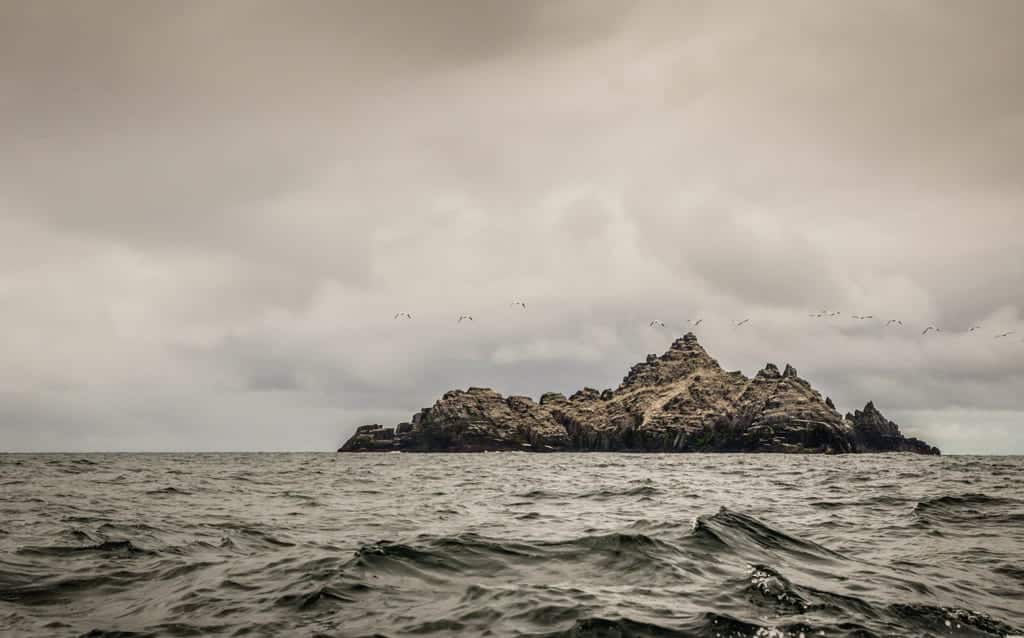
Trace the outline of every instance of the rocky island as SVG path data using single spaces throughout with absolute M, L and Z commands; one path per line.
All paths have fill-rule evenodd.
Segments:
M 524 450 L 531 451 L 724 452 L 847 453 L 896 451 L 938 455 L 939 450 L 916 438 L 903 437 L 895 423 L 885 418 L 870 401 L 863 409 L 842 415 L 788 364 L 781 370 L 770 362 L 751 379 L 736 371 L 725 371 L 702 347 L 693 333 L 676 340 L 664 355 L 648 355 L 646 361 L 633 366 L 616 390 L 581 389 L 567 398 L 559 393 L 546 393 L 537 401 L 525 396 L 505 396 L 484 387 L 449 391 L 431 407 L 422 409 L 408 421 L 389 428 L 377 424 L 360 426 L 338 452 L 402 451 L 407 452 L 470 452 Z

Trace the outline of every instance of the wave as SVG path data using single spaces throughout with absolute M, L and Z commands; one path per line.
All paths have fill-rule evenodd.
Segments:
M 418 546 L 396 542 L 384 541 L 362 546 L 356 550 L 354 559 L 345 567 L 371 572 L 397 573 L 418 576 L 428 580 L 433 579 L 435 574 L 463 574 L 490 573 L 507 567 L 507 561 L 513 558 L 516 562 L 542 559 L 543 554 L 528 544 L 509 543 L 483 538 L 472 533 L 457 536 L 432 538 Z
M 699 518 L 692 531 L 677 542 L 633 530 L 583 535 L 560 541 L 514 541 L 489 538 L 474 534 L 435 537 L 421 536 L 411 542 L 381 541 L 361 546 L 343 569 L 345 573 L 366 578 L 384 576 L 411 577 L 434 583 L 441 583 L 456 579 L 536 569 L 542 574 L 561 565 L 581 573 L 597 575 L 607 574 L 623 585 L 666 585 L 702 572 L 731 557 L 738 562 L 753 556 L 765 559 L 767 549 L 784 562 L 835 561 L 844 559 L 841 555 L 815 543 L 792 536 L 771 527 L 750 516 L 723 509 L 714 515 Z M 794 609 L 807 606 L 806 597 L 775 569 L 761 561 L 746 586 L 746 597 L 759 596 L 762 602 L 773 596 L 773 606 Z M 669 532 L 670 526 L 658 524 L 648 531 Z
M 926 524 L 933 523 L 953 524 L 958 523 L 978 524 L 981 520 L 988 524 L 997 523 L 1018 524 L 1024 522 L 1024 501 L 1013 498 L 992 496 L 982 493 L 967 493 L 958 495 L 948 495 L 922 499 L 916 503 L 913 513 L 919 521 Z
M 565 498 L 571 496 L 570 494 L 540 489 L 536 489 L 520 494 L 513 495 L 518 498 L 533 499 L 560 498 Z
M 32 605 L 43 604 L 64 604 L 74 595 L 87 592 L 104 591 L 108 592 L 130 588 L 145 580 L 149 574 L 123 571 L 113 573 L 103 574 L 86 577 L 73 577 L 59 578 L 29 585 L 0 588 L 0 601 L 13 602 Z
M 1017 565 L 1002 565 L 997 567 L 993 568 L 994 572 L 1010 577 L 1024 584 L 1024 567 Z
M 604 489 L 579 493 L 563 492 L 540 489 L 531 490 L 521 494 L 513 495 L 517 498 L 532 499 L 561 499 L 578 498 L 604 500 L 619 497 L 652 497 L 663 493 L 660 489 L 648 485 L 640 485 L 635 487 L 622 489 Z
M 307 610 L 333 604 L 342 603 L 348 604 L 357 602 L 357 599 L 334 588 L 326 586 L 321 586 L 309 592 L 283 595 L 274 602 L 278 606 L 294 607 L 300 610 Z
M 358 547 L 351 561 L 342 567 L 343 574 L 364 581 L 375 578 L 413 578 L 436 585 L 457 582 L 467 578 L 492 578 L 507 573 L 509 578 L 520 577 L 526 572 L 542 580 L 557 577 L 566 570 L 595 577 L 610 576 L 622 584 L 670 583 L 685 570 L 685 564 L 700 559 L 689 555 L 688 551 L 665 541 L 641 534 L 609 533 L 582 536 L 562 541 L 511 541 L 488 538 L 473 534 L 419 538 L 412 542 L 383 541 Z
M 570 628 L 542 634 L 533 634 L 538 638 L 603 638 L 607 637 L 664 638 L 688 638 L 694 634 L 678 629 L 672 629 L 661 625 L 624 618 L 617 619 L 598 617 L 590 617 L 576 620 Z
M 855 636 L 859 638 L 881 638 L 879 634 L 873 633 L 860 624 L 848 622 L 839 624 L 814 624 L 799 622 L 775 625 L 741 619 L 721 612 L 706 611 L 695 614 L 692 618 L 668 624 L 637 620 L 626 617 L 614 618 L 591 616 L 578 619 L 568 628 L 549 632 L 529 634 L 533 638 L 687 638 L 710 636 L 718 638 L 796 638 L 803 636 L 809 638 L 823 635 L 834 636 Z
M 919 510 L 936 509 L 956 509 L 1004 505 L 1021 504 L 1019 500 L 1013 498 L 989 496 L 983 493 L 966 493 L 958 495 L 946 495 L 939 497 L 926 498 L 918 502 L 915 509 Z
M 176 488 L 172 486 L 146 491 L 146 495 L 190 495 L 193 493 Z
M 254 541 L 257 545 L 266 548 L 286 548 L 293 547 L 297 544 L 289 540 L 284 540 L 267 531 L 252 526 L 246 525 L 228 524 L 230 525 L 223 525 L 222 529 L 234 532 L 234 539 L 226 537 L 221 541 L 223 546 L 225 542 L 233 546 L 235 545 L 234 540 L 241 541 L 243 545 L 248 541 Z
M 904 505 L 911 499 L 902 496 L 886 494 L 882 494 L 857 500 L 832 500 L 822 499 L 809 501 L 808 505 L 817 509 L 832 510 L 836 510 L 845 508 L 864 507 L 868 507 L 885 508 Z
M 544 517 L 543 515 L 535 511 L 531 511 L 523 514 L 517 515 L 516 518 L 518 520 L 536 520 L 540 519 Z
M 709 516 L 701 516 L 696 519 L 691 535 L 696 539 L 703 541 L 719 549 L 724 549 L 747 555 L 751 554 L 759 555 L 766 550 L 779 554 L 788 555 L 808 560 L 819 561 L 847 560 L 845 556 L 816 543 L 787 534 L 760 521 L 752 516 L 732 511 L 722 507 L 716 514 Z
M 983 613 L 959 608 L 931 606 L 919 604 L 893 604 L 888 607 L 889 613 L 903 621 L 925 630 L 946 634 L 1003 637 L 1016 635 L 1021 633 L 1020 629 L 1012 627 Z
M 29 546 L 18 549 L 19 554 L 54 556 L 67 556 L 86 553 L 105 553 L 110 554 L 133 555 L 152 554 L 152 551 L 140 548 L 128 540 L 107 540 L 95 544 L 80 546 Z

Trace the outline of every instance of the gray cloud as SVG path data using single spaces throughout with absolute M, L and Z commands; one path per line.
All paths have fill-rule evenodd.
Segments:
M 790 362 L 847 410 L 873 399 L 908 430 L 952 451 L 1022 452 L 1024 325 L 1019 290 L 1024 289 L 1023 149 L 1022 8 L 1018 2 L 786 3 L 465 2 L 403 3 L 154 2 L 144 6 L 112 0 L 93 3 L 5 3 L 0 8 L 0 191 L 0 443 L 6 449 L 330 449 L 359 423 L 399 421 L 449 388 L 484 384 L 515 394 L 616 385 L 631 363 L 666 347 L 692 317 L 706 318 L 700 338 L 724 366 L 752 373 L 767 361 Z M 818 321 L 805 316 L 824 307 L 906 321 L 903 331 L 846 320 Z M 923 340 L 919 332 L 933 321 L 946 332 Z M 752 324 L 736 331 L 729 320 L 750 316 Z M 513 298 L 529 302 L 526 313 L 508 307 Z M 414 313 L 412 322 L 390 319 L 398 310 Z M 471 325 L 454 323 L 464 311 L 477 317 Z M 664 332 L 647 327 L 655 316 L 668 324 Z M 977 323 L 983 335 L 959 334 Z

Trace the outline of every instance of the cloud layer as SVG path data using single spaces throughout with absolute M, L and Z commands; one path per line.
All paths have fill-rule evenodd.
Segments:
M 1024 452 L 1024 324 L 1020 291 L 1024 289 L 1024 152 L 1023 7 L 1017 2 L 712 3 L 526 2 L 346 3 L 156 2 L 143 6 L 111 0 L 97 3 L 6 3 L 0 12 L 0 275 L 0 444 L 6 450 L 332 449 L 360 423 L 398 421 L 453 386 L 488 385 L 510 394 L 614 386 L 631 363 L 666 346 L 701 316 L 700 340 L 723 365 L 751 374 L 768 361 L 789 362 L 846 410 L 872 399 L 907 431 L 953 452 Z M 852 313 L 904 320 L 903 330 L 848 318 Z M 809 319 L 821 308 L 842 310 L 843 319 Z M 945 332 L 921 337 L 929 323 Z

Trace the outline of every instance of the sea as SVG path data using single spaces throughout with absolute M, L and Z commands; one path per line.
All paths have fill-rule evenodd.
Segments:
M 471 454 L 122 454 L 0 455 L 0 636 L 677 637 L 1024 636 L 1024 457 L 988 456 L 542 453 Z

